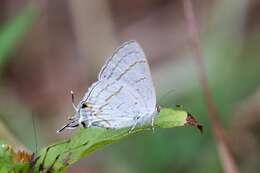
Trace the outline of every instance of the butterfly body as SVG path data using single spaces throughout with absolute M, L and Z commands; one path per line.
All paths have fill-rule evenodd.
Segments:
M 139 124 L 141 125 L 152 121 L 154 117 L 157 113 L 155 92 L 152 81 L 148 64 L 143 51 L 137 42 L 131 41 L 124 44 L 116 50 L 116 51 L 106 63 L 101 70 L 97 81 L 91 85 L 81 102 L 77 106 L 75 115 L 70 119 L 71 121 L 60 130 L 74 128 L 79 125 L 86 127 L 112 128 L 114 129 L 128 127 L 134 127 Z

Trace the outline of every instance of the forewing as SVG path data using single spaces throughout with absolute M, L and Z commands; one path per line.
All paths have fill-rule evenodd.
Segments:
M 112 56 L 105 64 L 99 74 L 99 80 L 102 81 L 107 80 L 111 80 L 123 82 L 133 88 L 134 92 L 138 93 L 143 101 L 145 107 L 148 112 L 153 112 L 155 107 L 156 101 L 155 93 L 153 83 L 151 77 L 150 70 L 144 53 L 142 49 L 138 43 L 134 41 L 129 42 L 125 43 L 120 47 L 116 51 Z

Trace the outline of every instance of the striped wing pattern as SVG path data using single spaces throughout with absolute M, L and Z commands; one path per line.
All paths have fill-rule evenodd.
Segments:
M 101 70 L 99 74 L 99 80 L 107 80 L 112 79 L 118 81 L 124 82 L 130 86 L 142 97 L 146 107 L 147 111 L 153 112 L 156 102 L 155 96 L 155 92 L 152 80 L 150 71 L 144 52 L 141 47 L 138 43 L 134 41 L 130 41 L 125 43 L 115 51 L 111 58 L 110 57 Z
M 97 82 L 93 83 L 77 107 L 78 112 L 71 121 L 72 127 L 68 124 L 62 128 L 74 128 L 76 122 L 86 124 L 90 127 L 120 128 L 133 126 L 137 123 L 141 124 L 151 120 L 155 112 L 156 98 L 149 67 L 143 51 L 139 44 L 133 40 L 125 43 L 115 51 L 115 52 L 107 61 L 100 71 Z M 89 107 L 85 108 L 82 108 L 82 104 L 88 103 Z

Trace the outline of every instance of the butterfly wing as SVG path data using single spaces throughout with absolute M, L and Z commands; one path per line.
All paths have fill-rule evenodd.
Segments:
M 92 91 L 83 102 L 89 103 L 90 107 L 85 109 L 81 109 L 82 112 L 79 114 L 83 117 L 80 119 L 84 120 L 85 119 L 90 122 L 91 126 L 105 127 L 110 128 L 118 128 L 132 126 L 136 121 L 138 119 L 142 117 L 149 117 L 153 115 L 145 109 L 145 104 L 140 95 L 131 87 L 127 84 L 123 82 L 112 80 L 102 80 L 97 83 L 94 87 Z M 91 111 L 91 113 L 87 113 L 83 111 Z M 89 115 L 85 118 L 84 115 Z
M 116 52 L 109 59 L 102 68 L 99 74 L 98 81 L 92 84 L 82 100 L 77 107 L 80 111 L 80 113 L 75 115 L 71 122 L 71 127 L 70 123 L 63 128 L 73 128 L 74 126 L 73 122 L 87 122 L 86 124 L 96 127 L 117 128 L 133 126 L 137 123 L 144 123 L 151 119 L 155 112 L 156 97 L 149 67 L 143 51 L 139 44 L 133 40 L 124 44 L 116 50 Z M 82 103 L 90 103 L 90 108 L 81 108 Z
M 130 41 L 125 43 L 115 51 L 115 53 L 110 57 L 101 70 L 98 78 L 100 81 L 105 80 L 113 80 L 123 82 L 127 84 L 133 88 L 134 92 L 138 93 L 141 97 L 145 105 L 144 105 L 148 112 L 153 112 L 156 104 L 156 99 L 155 92 L 152 80 L 150 71 L 144 52 L 141 47 L 138 43 L 134 41 Z

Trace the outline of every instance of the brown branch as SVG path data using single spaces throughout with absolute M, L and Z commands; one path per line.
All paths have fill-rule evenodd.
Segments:
M 200 82 L 203 90 L 204 98 L 206 103 L 209 120 L 212 126 L 213 134 L 214 132 L 215 140 L 217 141 L 217 145 L 223 168 L 226 173 L 238 173 L 238 170 L 233 159 L 227 146 L 227 141 L 226 143 L 224 132 L 220 124 L 220 122 L 218 118 L 218 114 L 213 102 L 212 96 L 209 89 L 208 83 L 205 66 L 204 66 L 202 57 L 202 53 L 200 45 L 199 33 L 198 28 L 196 25 L 196 21 L 194 15 L 192 3 L 192 0 L 183 0 L 184 10 L 188 30 L 190 38 L 192 52 L 196 62 L 198 69 L 197 67 Z

